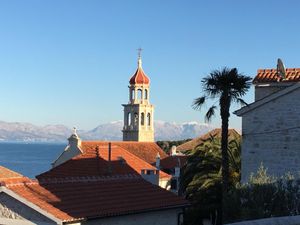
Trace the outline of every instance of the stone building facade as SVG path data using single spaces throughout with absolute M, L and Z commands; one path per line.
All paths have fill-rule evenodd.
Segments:
M 282 79 L 278 78 L 276 69 L 271 69 L 267 70 L 258 70 L 258 73 L 253 82 L 255 86 L 255 102 L 236 111 L 235 114 L 242 117 L 242 154 L 241 158 L 242 166 L 242 182 L 247 182 L 251 174 L 256 172 L 261 164 L 266 168 L 269 174 L 279 177 L 284 175 L 289 172 L 295 175 L 299 175 L 300 169 L 300 81 L 300 69 L 286 69 L 286 78 Z

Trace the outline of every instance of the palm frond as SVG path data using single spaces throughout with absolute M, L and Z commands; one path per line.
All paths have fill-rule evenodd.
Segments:
M 235 102 L 239 103 L 241 106 L 248 106 L 248 102 L 247 104 L 243 99 L 239 98 L 235 98 L 235 100 L 234 98 Z
M 205 116 L 205 120 L 206 122 L 210 122 L 211 118 L 215 115 L 215 111 L 217 107 L 215 106 L 211 106 L 207 112 Z
M 201 96 L 203 97 L 199 97 L 195 99 L 192 105 L 193 109 L 198 110 L 200 110 L 204 103 L 205 103 L 206 97 L 207 96 Z

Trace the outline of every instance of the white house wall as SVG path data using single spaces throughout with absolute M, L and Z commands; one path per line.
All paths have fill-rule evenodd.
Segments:
M 13 225 L 17 224 L 20 225 L 32 225 L 34 224 L 43 225 L 58 224 L 32 209 L 15 199 L 5 193 L 1 192 L 3 193 L 0 193 L 0 224 Z
M 300 170 L 300 90 L 299 88 L 291 92 L 262 105 L 246 113 L 242 117 L 242 133 L 243 137 L 242 146 L 242 182 L 246 182 L 252 172 L 256 172 L 261 163 L 268 169 L 268 173 L 277 176 L 283 175 L 287 172 L 298 174 Z

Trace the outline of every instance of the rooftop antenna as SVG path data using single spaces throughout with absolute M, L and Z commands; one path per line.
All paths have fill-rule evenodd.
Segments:
M 287 79 L 286 78 L 286 70 L 284 65 L 281 59 L 279 58 L 278 57 L 277 64 L 277 75 L 283 80 Z

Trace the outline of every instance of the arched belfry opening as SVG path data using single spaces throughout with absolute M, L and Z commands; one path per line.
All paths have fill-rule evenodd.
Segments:
M 145 114 L 143 113 L 141 113 L 141 125 L 144 126 Z
M 154 135 L 153 118 L 154 108 L 152 104 L 150 104 L 150 98 L 149 94 L 150 86 L 150 80 L 143 70 L 142 65 L 141 52 L 140 48 L 138 59 L 138 66 L 134 74 L 130 79 L 129 84 L 129 100 L 128 104 L 123 104 L 124 110 L 124 124 L 122 132 L 123 132 L 123 141 L 131 141 L 150 142 L 154 142 Z
M 147 125 L 148 127 L 151 126 L 151 115 L 149 112 L 147 115 Z

